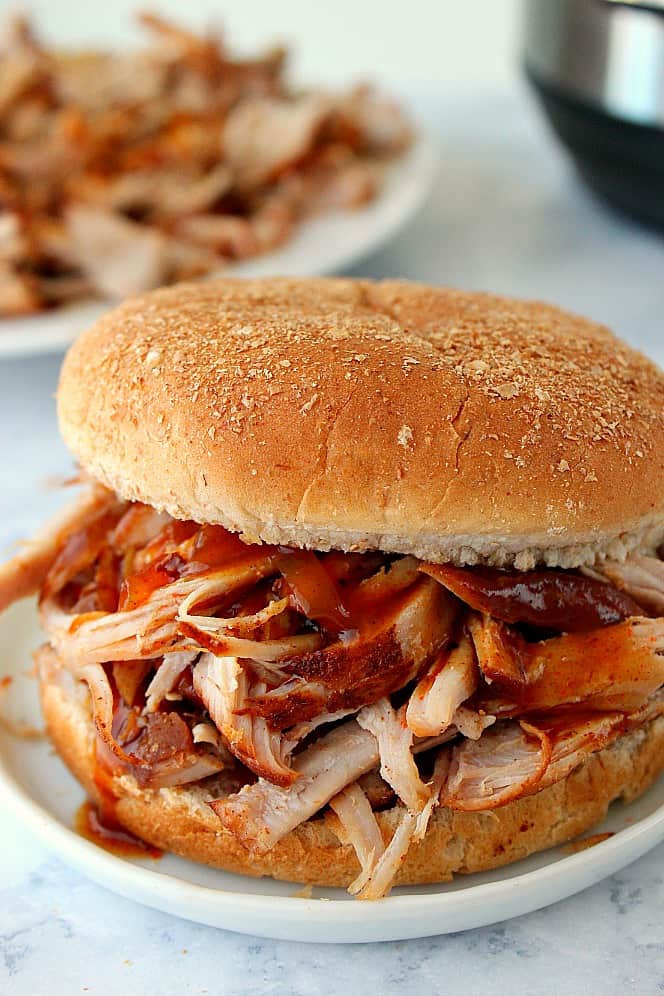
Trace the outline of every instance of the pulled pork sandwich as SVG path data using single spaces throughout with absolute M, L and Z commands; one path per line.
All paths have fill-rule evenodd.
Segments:
M 0 576 L 2 602 L 36 591 L 48 642 L 39 654 L 42 706 L 55 747 L 92 796 L 133 833 L 161 848 L 232 871 L 348 888 L 361 898 L 381 898 L 393 885 L 446 880 L 454 873 L 491 868 L 568 840 L 598 822 L 614 799 L 631 800 L 650 784 L 664 765 L 664 565 L 657 551 L 664 538 L 664 374 L 603 328 L 545 305 L 395 282 L 281 280 L 180 285 L 131 300 L 105 317 L 73 346 L 64 363 L 58 397 L 60 428 L 86 475 L 84 493 L 63 517 L 29 543 Z

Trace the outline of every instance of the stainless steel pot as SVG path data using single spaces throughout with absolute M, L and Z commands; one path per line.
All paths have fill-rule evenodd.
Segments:
M 526 72 L 540 99 L 556 133 L 568 147 L 585 179 L 601 194 L 617 206 L 664 226 L 664 0 L 525 0 L 524 60 Z

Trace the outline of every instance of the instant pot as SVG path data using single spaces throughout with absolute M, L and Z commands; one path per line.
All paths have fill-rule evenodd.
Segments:
M 613 204 L 647 221 L 664 226 L 664 0 L 645 3 L 626 0 L 526 0 L 524 53 L 526 74 L 540 99 L 552 127 L 571 153 L 582 175 L 593 189 Z

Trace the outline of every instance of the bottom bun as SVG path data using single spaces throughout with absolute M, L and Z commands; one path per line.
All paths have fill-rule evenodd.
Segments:
M 664 767 L 664 717 L 659 717 L 588 758 L 563 780 L 537 793 L 490 812 L 466 813 L 440 808 L 434 814 L 423 842 L 412 845 L 395 882 L 401 885 L 449 881 L 456 873 L 466 874 L 496 868 L 574 838 L 602 820 L 613 800 L 631 801 L 647 789 Z M 222 826 L 207 802 L 226 795 L 223 774 L 191 786 L 150 790 L 140 788 L 132 776 L 122 775 L 114 778 L 118 819 L 135 835 L 159 848 L 205 864 L 254 877 L 271 876 L 277 879 L 323 886 L 348 886 L 360 868 L 351 845 L 342 845 L 324 819 L 315 818 L 299 826 L 265 855 L 251 855 Z M 49 734 L 59 754 L 93 799 L 99 797 L 94 784 L 94 727 L 87 688 L 62 669 L 44 669 L 40 681 L 42 706 Z M 389 840 L 404 810 L 400 805 L 376 814 L 384 837 Z

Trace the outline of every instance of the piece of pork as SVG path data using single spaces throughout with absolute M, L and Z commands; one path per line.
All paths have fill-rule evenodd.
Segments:
M 176 170 L 162 166 L 152 169 L 123 173 L 107 182 L 91 182 L 79 194 L 97 208 L 114 214 L 139 209 L 147 214 L 149 218 L 174 219 L 208 210 L 231 188 L 233 181 L 232 173 L 224 163 L 218 163 L 202 175 L 184 169 Z
M 215 801 L 210 804 L 225 827 L 248 849 L 261 853 L 267 852 L 285 835 L 315 814 L 345 787 L 376 766 L 379 760 L 378 744 L 375 737 L 352 720 L 335 728 L 294 759 L 293 768 L 299 776 L 293 785 L 285 789 L 261 778 L 255 784 L 243 787 L 239 792 L 225 799 Z
M 281 735 L 269 730 L 264 719 L 241 713 L 249 692 L 250 682 L 246 671 L 235 657 L 216 657 L 209 653 L 203 653 L 193 670 L 193 686 L 208 711 L 213 722 L 224 738 L 231 752 L 248 767 L 260 776 L 277 785 L 289 786 L 296 780 L 297 774 L 286 761 Z
M 39 309 L 43 304 L 39 283 L 32 275 L 18 270 L 11 264 L 0 263 L 0 315 L 23 315 Z
M 119 299 L 157 287 L 165 281 L 168 275 L 167 241 L 165 235 L 156 229 L 131 221 L 116 213 L 81 204 L 69 208 L 66 215 L 66 223 L 76 261 L 84 274 L 99 293 L 110 298 Z
M 141 548 L 147 546 L 172 520 L 167 513 L 158 511 L 150 506 L 132 502 L 123 516 L 118 522 L 110 539 L 111 544 L 115 550 L 123 552 L 131 548 Z
M 125 771 L 132 774 L 143 787 L 157 788 L 191 783 L 218 772 L 224 767 L 223 759 L 218 755 L 196 749 L 188 728 L 180 716 L 174 713 L 155 714 L 137 719 L 133 714 L 133 733 L 126 739 L 122 737 L 122 730 L 114 731 L 115 706 L 113 693 L 107 674 L 100 664 L 90 664 L 80 670 L 79 677 L 86 682 L 90 693 L 97 735 L 97 755 L 112 772 Z
M 75 499 L 52 518 L 27 541 L 11 559 L 0 566 L 0 612 L 14 602 L 39 590 L 67 537 L 77 531 L 109 509 L 118 506 L 118 498 L 100 485 L 94 484 L 85 487 Z
M 165 698 L 173 689 L 185 669 L 196 660 L 197 651 L 190 652 L 177 652 L 165 654 L 145 692 L 145 713 L 156 712 Z
M 257 253 L 260 247 L 251 223 L 247 219 L 228 214 L 197 214 L 184 217 L 177 222 L 175 230 L 182 238 L 195 245 L 212 251 L 227 259 L 243 259 Z M 221 262 L 218 256 L 214 258 L 218 266 Z
M 292 675 L 292 679 L 261 697 L 254 697 L 248 705 L 256 714 L 264 716 L 273 727 L 282 729 L 310 719 L 320 713 L 360 708 L 400 689 L 419 674 L 450 638 L 457 607 L 451 596 L 431 579 L 418 581 L 402 596 L 377 613 L 369 611 L 358 633 L 347 640 L 340 640 L 311 653 L 303 653 L 295 659 L 281 661 L 281 668 Z
M 449 777 L 443 793 L 443 803 L 451 808 L 471 811 L 492 809 L 545 788 L 565 778 L 591 754 L 603 749 L 624 733 L 642 726 L 664 712 L 664 694 L 660 692 L 640 709 L 628 714 L 617 711 L 591 713 L 572 708 L 501 723 L 476 741 L 465 740 L 454 749 Z
M 286 731 L 286 735 L 289 741 L 297 743 L 303 740 L 322 725 L 335 723 L 348 717 L 358 710 L 340 710 L 334 713 L 322 713 L 308 721 L 298 724 Z
M 455 714 L 459 708 L 476 690 L 480 678 L 473 645 L 470 639 L 464 636 L 457 646 L 450 650 L 445 649 L 434 662 L 411 694 L 406 711 L 406 721 L 410 729 L 419 737 L 435 736 L 444 732 L 454 721 Z
M 388 894 L 398 871 L 405 860 L 412 842 L 417 823 L 417 815 L 410 811 L 405 810 L 390 842 L 373 869 L 372 873 L 365 885 L 357 894 L 357 899 L 368 900 L 379 899 Z
M 625 562 L 607 561 L 593 568 L 593 573 L 600 573 L 619 588 L 625 591 L 644 607 L 658 616 L 664 616 L 664 562 L 660 558 L 636 554 L 632 554 Z
M 358 783 L 354 781 L 330 800 L 330 807 L 336 815 L 341 825 L 341 832 L 334 828 L 342 843 L 350 843 L 355 851 L 362 870 L 348 888 L 348 892 L 354 895 L 361 891 L 369 880 L 378 862 L 385 850 L 385 845 L 378 824 L 367 796 Z
M 376 737 L 379 747 L 381 776 L 389 784 L 411 812 L 420 813 L 429 799 L 430 791 L 421 779 L 412 754 L 413 740 L 413 732 L 406 726 L 403 710 L 395 711 L 386 697 L 364 708 L 358 714 L 357 723 Z
M 533 645 L 528 662 L 528 684 L 519 701 L 529 711 L 549 709 L 567 703 L 581 703 L 590 708 L 604 710 L 616 709 L 632 711 L 641 707 L 664 683 L 664 619 L 635 618 L 619 624 L 585 634 L 570 634 Z
M 336 102 L 336 107 L 343 116 L 348 118 L 357 131 L 363 148 L 368 152 L 379 155 L 402 150 L 407 147 L 412 138 L 412 133 L 399 108 L 394 102 L 380 95 L 371 86 L 364 85 L 353 88 L 347 95 Z
M 260 187 L 303 159 L 311 150 L 321 128 L 330 115 L 331 104 L 328 98 L 318 93 L 287 101 L 268 97 L 248 98 L 231 110 L 225 123 L 222 142 L 224 158 L 233 170 L 239 187 L 245 191 Z
M 481 671 L 489 685 L 474 702 L 491 714 L 513 715 L 546 710 L 579 702 L 590 709 L 631 711 L 637 709 L 664 684 L 664 619 L 640 617 L 585 633 L 572 633 L 530 644 L 500 623 L 485 616 L 481 621 L 473 620 L 470 625 Z
M 235 590 L 255 584 L 274 569 L 269 557 L 259 555 L 216 569 L 205 576 L 184 577 L 156 589 L 144 603 L 131 610 L 109 613 L 71 614 L 62 610 L 56 598 L 44 599 L 41 606 L 42 623 L 62 660 L 74 669 L 85 664 L 121 660 L 141 660 L 154 658 L 170 652 L 199 650 L 205 646 L 185 634 L 178 614 L 190 598 L 195 602 L 200 601 L 201 593 L 221 599 Z M 254 647 L 261 647 L 257 642 L 245 641 Z
M 551 743 L 551 758 L 537 789 L 542 789 L 564 778 L 589 755 L 604 748 L 626 730 L 630 722 L 624 714 L 616 712 L 580 715 L 575 715 L 574 710 L 570 710 L 567 716 L 553 714 L 548 721 L 546 717 L 533 717 L 530 722 L 532 727 L 536 727 L 548 737 Z
M 323 635 L 317 632 L 308 632 L 271 640 L 258 640 L 247 637 L 274 616 L 286 610 L 288 603 L 287 599 L 272 602 L 256 613 L 243 617 L 219 617 L 196 614 L 196 606 L 218 597 L 216 575 L 212 575 L 208 580 L 204 580 L 184 598 L 178 608 L 177 617 L 180 632 L 217 656 L 232 656 L 259 662 L 265 666 L 289 657 L 316 650 L 323 642 Z M 275 570 L 275 555 L 266 553 L 242 562 L 251 571 L 253 562 L 259 562 L 263 578 Z M 239 571 L 236 563 L 235 572 Z
M 443 749 L 438 753 L 430 786 L 430 796 L 425 806 L 419 814 L 408 811 L 404 812 L 389 844 L 374 859 L 363 864 L 362 872 L 348 890 L 360 899 L 369 900 L 381 898 L 389 894 L 401 866 L 406 858 L 412 844 L 424 839 L 433 812 L 440 803 L 441 792 L 447 779 L 450 763 L 450 749 Z M 354 847 L 358 837 L 357 830 L 353 837 Z
M 454 729 L 467 739 L 478 740 L 484 731 L 496 722 L 496 716 L 492 715 L 469 708 L 465 706 L 460 706 L 456 711 L 453 718 L 453 723 L 449 730 Z
M 454 809 L 472 811 L 494 808 L 520 797 L 539 784 L 550 760 L 552 747 L 546 736 L 514 721 L 508 721 L 488 730 L 476 741 L 464 739 L 453 751 L 449 775 L 442 796 L 443 804 Z
M 486 614 L 479 615 L 472 612 L 468 617 L 467 621 L 481 673 L 486 683 L 490 685 L 494 683 L 502 689 L 521 689 L 526 681 L 525 661 L 520 653 L 523 644 L 505 624 Z

